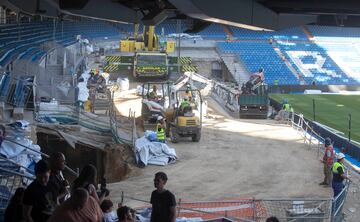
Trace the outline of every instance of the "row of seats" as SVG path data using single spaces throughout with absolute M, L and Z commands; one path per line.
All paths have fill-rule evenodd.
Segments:
M 217 45 L 218 48 L 221 53 L 235 53 L 245 66 L 248 72 L 252 73 L 256 72 L 260 68 L 264 69 L 265 82 L 270 85 L 273 85 L 277 80 L 280 85 L 291 84 L 298 84 L 300 83 L 296 76 L 292 73 L 274 49 L 271 44 L 262 42 L 218 42 Z
M 313 43 L 291 43 L 279 42 L 278 44 L 280 49 L 288 60 L 292 65 L 298 72 L 303 74 L 305 82 L 310 85 L 314 81 L 318 84 L 358 84 L 358 82 L 354 79 L 345 74 L 343 71 L 336 63 L 327 53 L 325 49 Z
M 88 21 L 82 22 L 77 22 L 63 21 L 65 22 L 55 24 L 55 31 L 53 22 L 29 23 L 14 25 L 4 25 L 0 26 L 0 64 L 3 68 L 5 66 L 15 59 L 29 59 L 32 61 L 37 62 L 46 52 L 42 50 L 40 46 L 46 42 L 55 40 L 59 44 L 66 46 L 70 45 L 76 42 L 76 36 L 81 35 L 86 38 L 92 39 L 93 38 L 119 36 L 123 34 L 116 25 L 111 25 L 105 22 Z

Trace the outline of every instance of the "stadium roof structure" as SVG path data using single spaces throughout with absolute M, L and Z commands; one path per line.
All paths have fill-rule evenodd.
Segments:
M 56 17 L 67 15 L 72 15 L 128 23 L 138 23 L 148 25 L 156 25 L 168 18 L 190 18 L 225 24 L 257 30 L 261 29 L 277 30 L 299 25 L 312 24 L 325 24 L 345 26 L 356 25 L 360 23 L 360 1 L 354 0 L 254 0 L 148 0 L 0 0 L 2 4 L 14 10 L 32 15 L 37 14 L 41 14 L 45 16 Z

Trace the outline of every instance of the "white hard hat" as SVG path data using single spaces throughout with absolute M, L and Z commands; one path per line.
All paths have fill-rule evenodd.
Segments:
M 165 118 L 161 117 L 163 116 L 158 116 L 157 119 L 157 121 L 159 121 Z
M 338 153 L 337 155 L 337 159 L 340 159 L 338 160 L 345 158 L 345 155 L 342 153 Z

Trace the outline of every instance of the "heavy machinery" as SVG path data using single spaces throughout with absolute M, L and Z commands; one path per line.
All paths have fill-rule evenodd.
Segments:
M 144 26 L 142 35 L 138 35 L 139 25 L 135 24 L 134 32 L 134 36 L 120 41 L 120 52 L 134 52 L 133 67 L 133 76 L 137 78 L 142 77 L 150 77 L 168 79 L 168 53 L 174 52 L 175 46 L 175 42 L 171 40 L 167 41 L 164 36 L 165 35 L 159 36 L 155 34 L 155 26 Z
M 142 85 L 141 93 L 142 97 L 142 107 L 141 112 L 144 129 L 145 130 L 149 129 L 154 131 L 155 126 L 158 116 L 165 116 L 166 110 L 170 108 L 171 104 L 175 97 L 174 93 L 171 92 L 172 88 L 171 89 L 172 83 L 170 82 L 147 82 Z M 153 91 L 156 86 L 156 96 Z
M 241 87 L 241 93 L 239 97 L 239 118 L 255 118 L 266 119 L 268 112 L 268 98 L 267 89 L 266 85 L 264 85 L 260 75 L 254 75 L 251 76 L 249 81 Z
M 201 137 L 202 119 L 202 99 L 201 94 L 199 90 L 192 89 L 188 91 L 191 93 L 190 106 L 186 108 L 182 109 L 181 104 L 182 99 L 186 96 L 186 90 L 180 90 L 176 91 L 176 102 L 173 108 L 168 110 L 166 113 L 167 125 L 167 133 L 169 134 L 170 138 L 173 143 L 177 143 L 181 137 L 191 137 L 193 142 L 199 142 Z
M 136 52 L 135 55 L 134 59 L 133 76 L 137 78 L 142 77 L 159 77 L 165 79 L 169 78 L 168 77 L 168 62 L 167 53 L 153 52 Z

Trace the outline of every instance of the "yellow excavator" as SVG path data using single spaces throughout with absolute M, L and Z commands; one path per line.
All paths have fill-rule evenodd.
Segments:
M 168 109 L 165 114 L 167 121 L 167 133 L 173 143 L 177 143 L 181 137 L 191 137 L 193 142 L 199 142 L 201 137 L 202 119 L 202 99 L 200 91 L 195 89 L 189 89 L 185 90 L 180 90 L 176 91 L 176 103 L 172 109 Z

